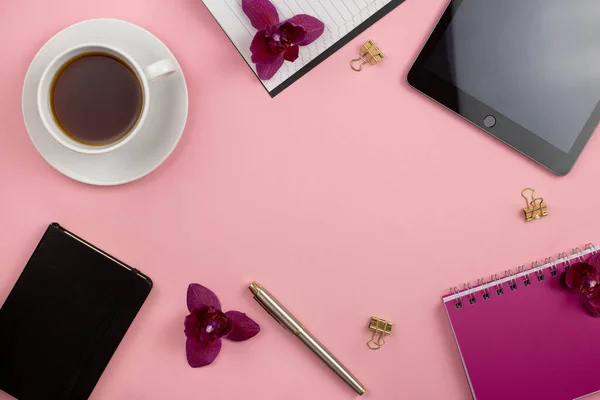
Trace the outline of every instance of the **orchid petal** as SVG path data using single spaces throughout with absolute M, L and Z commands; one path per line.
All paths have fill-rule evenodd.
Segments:
M 294 44 L 304 46 L 313 42 L 323 34 L 325 26 L 321 21 L 316 18 L 309 15 L 303 14 L 298 14 L 284 22 L 290 23 L 296 26 L 303 28 L 306 33 L 303 38 Z
M 587 299 L 587 300 L 591 306 L 598 308 L 600 308 L 600 297 L 594 297 Z
M 204 306 L 214 307 L 215 309 L 220 310 L 221 306 L 220 302 L 218 298 L 212 291 L 205 287 L 201 285 L 197 284 L 190 284 L 187 291 L 187 306 L 189 311 L 191 312 L 195 309 Z
M 279 54 L 277 61 L 271 64 L 257 64 L 256 69 L 257 67 L 257 74 L 261 80 L 267 80 L 271 79 L 283 64 L 284 60 L 283 55 Z
M 269 26 L 279 25 L 279 16 L 276 7 L 268 0 L 242 0 L 242 8 L 244 12 L 248 17 L 253 27 L 258 30 L 262 30 Z
M 559 285 L 560 285 L 562 289 L 568 290 L 572 289 L 567 285 L 566 280 L 567 271 L 565 271 L 560 275 L 559 280 Z
M 256 64 L 272 64 L 278 62 L 281 57 L 281 53 L 273 52 L 268 42 L 265 30 L 261 30 L 256 33 L 251 43 L 250 48 L 252 53 L 251 60 Z
M 260 331 L 260 326 L 254 321 L 245 314 L 238 311 L 229 311 L 225 313 L 227 317 L 232 324 L 232 329 L 226 338 L 233 341 L 244 341 L 249 339 L 257 335 Z
M 589 299 L 584 296 L 580 296 L 580 301 L 583 307 L 588 313 L 591 316 L 596 318 L 600 318 L 600 307 L 596 307 Z
M 600 269 L 600 253 L 594 253 L 586 262 L 586 263 L 596 268 Z
M 189 365 L 194 368 L 202 367 L 211 364 L 215 360 L 221 349 L 222 341 L 219 339 L 213 342 L 205 343 L 188 338 L 186 342 L 186 354 Z
M 590 265 L 584 262 L 580 262 L 573 265 L 567 269 L 565 278 L 565 282 L 568 288 L 577 290 L 581 290 L 582 287 L 587 277 L 591 277 L 598 278 L 598 272 L 597 268 Z
M 307 32 L 303 27 L 299 26 L 293 24 L 288 21 L 286 21 L 279 26 L 278 31 L 282 36 L 286 38 L 289 44 L 294 44 L 303 42 L 306 36 Z
M 285 52 L 283 56 L 286 61 L 294 62 L 299 56 L 299 47 L 297 46 L 290 46 Z

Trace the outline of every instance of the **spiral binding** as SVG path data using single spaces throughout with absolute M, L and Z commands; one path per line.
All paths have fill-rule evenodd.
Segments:
M 505 272 L 505 276 L 506 276 L 510 279 L 510 283 L 509 287 L 511 291 L 515 291 L 518 288 L 516 279 L 511 269 L 510 269 Z
M 541 282 L 545 280 L 545 277 L 543 271 L 543 267 L 542 269 L 538 269 L 540 266 L 538 261 L 533 261 L 531 267 L 532 270 L 536 269 L 537 270 L 536 274 L 538 282 Z
M 524 273 L 526 275 L 523 275 L 523 285 L 525 286 L 529 286 L 531 283 L 530 275 L 525 266 L 526 265 L 522 265 L 518 267 L 518 273 L 519 275 Z
M 550 275 L 553 276 L 553 277 L 558 275 L 558 268 L 556 265 L 557 262 L 556 262 L 552 256 L 548 257 L 546 257 L 545 262 L 546 265 L 548 265 L 548 269 L 550 270 Z
M 482 290 L 483 293 L 482 296 L 484 300 L 488 300 L 490 297 L 490 293 L 488 288 L 486 287 L 485 286 Z M 484 278 L 480 278 L 477 283 L 477 287 L 483 286 L 487 283 L 486 282 Z
M 598 254 L 600 247 L 597 247 L 590 243 L 585 246 L 583 251 L 578 247 L 573 249 L 570 256 L 564 252 L 560 253 L 556 259 L 553 257 L 546 257 L 543 265 L 541 267 L 538 261 L 532 262 L 530 269 L 524 265 L 518 266 L 516 275 L 511 268 L 505 271 L 502 278 L 497 274 L 491 275 L 490 279 L 481 278 L 477 280 L 477 284 L 473 287 L 470 283 L 463 283 L 463 290 L 459 290 L 455 287 L 451 288 L 451 296 L 454 297 L 454 304 L 455 308 L 460 309 L 464 306 L 463 298 L 466 298 L 468 304 L 473 305 L 477 303 L 478 297 L 476 294 L 481 293 L 481 297 L 484 301 L 494 297 L 505 295 L 504 284 L 508 284 L 510 292 L 518 290 L 521 286 L 526 287 L 532 285 L 532 275 L 535 274 L 534 280 L 541 283 L 551 277 L 555 277 L 559 276 L 559 266 L 565 271 L 573 265 L 573 259 L 576 263 L 585 261 L 585 256 Z

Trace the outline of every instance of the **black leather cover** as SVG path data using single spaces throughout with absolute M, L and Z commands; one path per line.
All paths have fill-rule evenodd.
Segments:
M 47 230 L 17 282 L 0 310 L 0 389 L 21 400 L 66 399 L 87 399 L 152 288 L 152 283 L 149 278 L 108 255 L 56 224 L 52 224 Z

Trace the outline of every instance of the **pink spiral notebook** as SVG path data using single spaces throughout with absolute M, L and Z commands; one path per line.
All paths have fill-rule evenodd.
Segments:
M 448 314 L 473 397 L 477 400 L 568 400 L 580 398 L 600 390 L 600 320 L 589 316 L 580 304 L 577 294 L 563 290 L 558 283 L 560 274 L 577 259 L 588 259 L 597 249 L 588 245 L 584 251 L 575 250 L 571 256 L 562 253 L 558 259 L 547 258 L 543 266 L 535 261 L 530 268 L 520 267 L 515 272 L 509 270 L 501 277 L 494 275 L 490 281 L 479 280 L 477 286 L 473 287 L 467 283 L 462 291 L 454 289 L 452 294 L 442 298 Z

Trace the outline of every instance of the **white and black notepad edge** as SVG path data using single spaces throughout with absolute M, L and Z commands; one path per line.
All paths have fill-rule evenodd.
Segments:
M 362 32 L 403 2 L 405 0 L 271 0 L 278 10 L 281 21 L 298 14 L 308 14 L 316 17 L 325 23 L 325 33 L 313 43 L 300 49 L 300 57 L 293 63 L 286 62 L 275 76 L 270 80 L 261 82 L 272 98 L 280 93 Z M 249 48 L 252 38 L 256 32 L 243 12 L 241 6 L 241 0 L 202 0 L 243 58 L 256 74 L 254 64 L 250 61 L 251 54 Z

